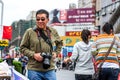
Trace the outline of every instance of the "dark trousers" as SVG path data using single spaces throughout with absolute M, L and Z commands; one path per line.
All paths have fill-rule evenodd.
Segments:
M 87 75 L 75 74 L 75 80 L 92 80 L 92 75 Z
M 102 68 L 100 74 L 100 80 L 118 80 L 119 69 L 117 68 Z
M 25 66 L 22 66 L 22 74 L 25 75 L 26 71 Z

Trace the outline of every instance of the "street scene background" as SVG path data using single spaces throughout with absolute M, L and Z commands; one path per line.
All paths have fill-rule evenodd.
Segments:
M 76 4 L 76 2 L 69 3 L 69 0 L 67 0 L 69 4 L 69 5 L 66 6 L 69 8 L 62 8 L 55 7 L 49 10 L 50 18 L 48 25 L 49 26 L 55 28 L 59 34 L 59 35 L 63 42 L 63 45 L 61 51 L 58 55 L 58 59 L 62 62 L 66 57 L 70 57 L 72 55 L 73 47 L 75 43 L 81 41 L 81 32 L 83 29 L 87 29 L 91 31 L 92 37 L 90 41 L 93 42 L 95 42 L 94 41 L 98 35 L 102 34 L 102 28 L 106 22 L 111 23 L 114 29 L 114 34 L 120 38 L 120 0 L 78 0 Z M 14 20 L 13 21 L 10 25 L 4 24 L 3 23 L 4 18 L 11 20 L 12 18 L 8 16 L 16 17 L 15 16 L 20 16 L 22 13 L 19 8 L 18 7 L 18 5 L 22 6 L 23 11 L 24 9 L 24 11 L 29 8 L 23 7 L 22 4 L 17 4 L 18 2 L 11 1 L 9 2 L 12 2 L 11 5 L 12 6 L 5 5 L 10 3 L 6 3 L 9 1 L 7 0 L 0 0 L 0 11 L 1 15 L 0 19 L 0 62 L 3 62 L 4 60 L 8 60 L 7 64 L 11 66 L 12 65 L 16 71 L 15 71 L 18 77 L 16 78 L 23 76 L 25 77 L 25 71 L 21 71 L 24 70 L 20 68 L 22 67 L 21 64 L 23 62 L 19 62 L 18 59 L 22 56 L 19 50 L 19 47 L 22 39 L 25 32 L 28 28 L 33 28 L 36 24 L 36 18 L 35 13 L 36 15 L 36 9 L 32 10 L 26 14 L 25 12 L 24 16 L 27 15 L 26 18 L 23 19 L 22 17 Z M 72 70 L 66 69 L 57 69 L 56 75 L 58 80 L 74 80 L 74 73 Z M 6 14 L 4 12 L 4 7 L 11 9 L 11 10 L 7 11 L 8 18 L 7 16 L 7 18 L 2 15 Z M 10 13 L 12 12 L 10 11 L 13 10 L 14 14 L 13 16 L 8 13 Z M 43 6 L 41 7 L 39 5 L 37 7 L 41 8 L 45 8 Z M 15 12 L 17 12 L 17 9 L 20 14 L 19 15 Z M 27 2 L 25 3 L 26 5 L 29 4 L 29 0 L 27 4 Z M 30 5 L 32 6 L 36 5 L 34 4 Z M 53 46 L 54 49 L 57 46 Z M 50 7 L 47 5 L 48 8 L 47 9 Z M 27 57 L 26 60 L 27 61 L 28 61 Z M 61 4 L 65 5 L 64 3 Z M 21 2 L 24 3 L 24 2 L 25 1 Z M 46 0 L 45 4 L 47 2 Z M 14 61 L 13 63 L 11 62 Z M 14 2 L 14 6 L 13 3 Z

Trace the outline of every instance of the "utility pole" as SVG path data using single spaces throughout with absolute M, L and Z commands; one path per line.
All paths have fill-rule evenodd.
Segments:
M 0 20 L 1 18 L 0 27 L 0 40 L 2 40 L 3 30 L 3 12 L 4 2 L 3 4 L 2 0 L 0 0 L 1 6 L 1 15 Z M 2 48 L 0 51 L 0 59 L 2 56 Z
M 3 4 L 2 0 L 0 0 L 1 8 L 1 15 L 0 20 L 1 18 L 0 25 L 0 40 L 2 40 L 3 30 L 3 12 L 4 2 Z

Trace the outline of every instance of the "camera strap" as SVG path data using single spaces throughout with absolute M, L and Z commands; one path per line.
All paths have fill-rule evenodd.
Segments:
M 48 43 L 51 48 L 51 50 L 53 50 L 53 46 L 52 45 L 50 37 L 49 39 L 48 36 L 46 36 L 44 32 L 43 33 L 43 29 L 42 31 L 38 31 L 40 32 L 40 36 L 43 38 L 46 43 Z
M 51 50 L 50 49 L 51 53 L 53 51 L 53 47 L 51 41 L 51 39 L 47 36 L 45 34 L 43 30 L 38 30 L 37 31 L 37 27 L 36 29 L 32 29 L 37 33 L 38 37 L 42 37 L 46 43 L 50 46 Z M 36 32 L 38 31 L 38 33 Z

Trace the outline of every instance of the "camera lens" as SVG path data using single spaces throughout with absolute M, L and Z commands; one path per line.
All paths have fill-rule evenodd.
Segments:
M 40 54 L 43 58 L 43 67 L 44 69 L 48 69 L 50 67 L 50 63 L 51 57 L 52 57 L 50 53 L 48 53 L 42 52 L 44 53 Z
M 49 58 L 45 58 L 43 62 L 43 67 L 44 69 L 48 69 L 50 66 L 50 62 Z

